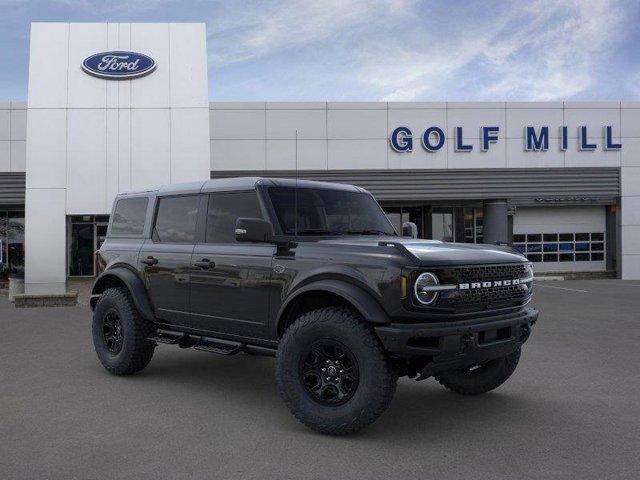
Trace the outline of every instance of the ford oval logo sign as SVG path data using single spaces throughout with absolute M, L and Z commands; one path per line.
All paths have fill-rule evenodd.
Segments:
M 94 54 L 88 57 L 82 62 L 82 68 L 86 73 L 100 78 L 109 79 L 130 79 L 140 77 L 151 73 L 156 67 L 156 62 L 150 57 L 146 55 L 134 52 L 122 51 L 112 51 Z

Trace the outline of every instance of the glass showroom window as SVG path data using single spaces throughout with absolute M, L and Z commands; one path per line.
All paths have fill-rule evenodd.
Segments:
M 572 262 L 595 261 L 605 261 L 605 234 L 601 232 L 592 232 L 590 233 L 538 233 L 514 234 L 514 247 L 524 253 L 531 262 Z
M 0 279 L 5 277 L 12 273 L 22 273 L 24 269 L 24 212 L 20 211 L 0 211 Z

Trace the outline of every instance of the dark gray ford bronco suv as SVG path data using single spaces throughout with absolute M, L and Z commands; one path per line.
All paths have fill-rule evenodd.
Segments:
M 507 246 L 455 244 L 399 236 L 371 194 L 356 186 L 306 181 L 252 178 L 233 178 L 162 187 L 158 189 L 119 195 L 114 202 L 107 238 L 97 254 L 101 272 L 92 290 L 93 340 L 100 361 L 109 372 L 122 376 L 145 369 L 159 343 L 229 355 L 241 352 L 276 356 L 276 381 L 281 396 L 294 415 L 312 429 L 332 435 L 349 434 L 373 422 L 389 406 L 399 375 L 423 380 L 432 376 L 446 388 L 463 395 L 482 394 L 498 387 L 513 373 L 538 312 L 528 306 L 532 296 L 533 272 L 525 257 Z

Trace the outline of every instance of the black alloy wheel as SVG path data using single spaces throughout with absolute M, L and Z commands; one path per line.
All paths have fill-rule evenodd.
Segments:
M 344 345 L 337 341 L 329 339 L 321 339 L 311 345 L 310 349 L 301 357 L 300 364 L 301 379 L 307 393 L 313 400 L 324 406 L 337 406 L 348 402 L 353 396 L 357 389 L 359 381 L 359 371 L 357 362 L 352 352 Z
M 124 341 L 124 334 L 121 320 L 118 312 L 114 309 L 109 309 L 104 316 L 103 325 L 103 338 L 108 351 L 113 355 L 117 355 L 122 349 Z

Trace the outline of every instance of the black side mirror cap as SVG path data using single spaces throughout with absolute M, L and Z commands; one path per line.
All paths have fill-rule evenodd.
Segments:
M 235 235 L 236 241 L 241 242 L 266 243 L 273 243 L 274 232 L 272 224 L 267 220 L 256 218 L 238 218 L 236 222 L 235 231 Z

